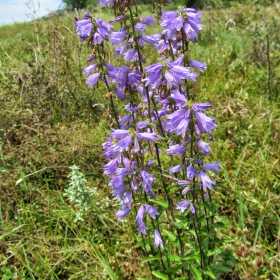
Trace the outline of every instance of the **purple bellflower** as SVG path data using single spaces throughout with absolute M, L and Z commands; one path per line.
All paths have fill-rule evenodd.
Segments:
M 190 60 L 190 65 L 201 72 L 204 72 L 207 67 L 208 66 L 204 63 L 194 60 Z
M 111 129 L 114 131 L 110 133 L 110 136 L 114 138 L 122 138 L 127 136 L 128 135 L 128 131 L 127 130 L 119 129 Z
M 217 161 L 216 163 L 210 163 L 202 165 L 202 168 L 206 170 L 215 171 L 219 172 L 219 169 L 220 165 Z
M 141 79 L 142 75 L 140 71 L 136 69 L 133 69 L 128 75 L 128 82 L 132 87 L 136 87 L 140 85 L 141 83 Z
M 115 197 L 122 199 L 126 190 L 126 185 L 123 181 L 123 176 L 121 175 L 117 176 L 114 177 L 114 178 L 110 180 L 108 184 L 113 190 L 112 192 Z
M 144 68 L 144 69 L 149 75 L 142 81 L 146 81 L 145 86 L 147 86 L 151 85 L 151 88 L 154 89 L 156 88 L 161 84 L 163 80 L 161 74 L 163 67 L 160 63 L 157 63 Z
M 148 127 L 148 123 L 145 121 L 139 121 L 136 125 L 137 130 L 139 130 L 144 129 Z
M 104 6 L 113 5 L 114 4 L 114 0 L 99 0 L 99 4 Z
M 98 81 L 100 77 L 100 73 L 94 73 L 94 74 L 90 76 L 86 79 L 86 83 L 88 86 L 89 87 L 93 87 Z
M 146 211 L 152 219 L 156 219 L 156 215 L 159 215 L 159 212 L 156 210 L 158 209 L 156 209 L 150 205 L 147 204 L 145 208 L 146 208 Z
M 108 40 L 113 26 L 105 22 L 98 18 L 95 18 L 95 19 L 97 26 L 97 32 L 93 33 L 98 35 L 95 37 L 94 38 L 94 42 L 95 44 L 99 44 L 104 40 Z
M 190 164 L 187 168 L 187 176 L 189 180 L 192 180 L 196 174 L 196 170 L 194 169 L 193 164 Z
M 152 198 L 156 197 L 152 191 L 152 186 L 156 181 L 156 180 L 153 175 L 152 175 L 146 171 L 142 170 L 141 169 L 140 174 L 142 178 L 142 186 L 144 191 Z
M 170 173 L 177 173 L 181 171 L 184 167 L 184 165 L 177 165 L 175 166 L 170 169 L 169 170 Z
M 193 110 L 196 111 L 203 111 L 207 109 L 212 107 L 212 104 L 208 103 L 195 103 L 197 104 L 192 105 Z
M 185 137 L 186 132 L 187 132 L 190 120 L 190 109 L 184 110 L 186 109 L 180 109 L 171 114 L 166 116 L 169 121 L 165 129 L 167 131 L 172 133 L 174 132 L 178 135 L 182 135 L 182 137 Z
M 112 179 L 112 177 L 120 163 L 119 157 L 113 159 L 112 160 L 103 166 L 104 172 L 103 174 L 108 174 Z
M 149 141 L 156 142 L 154 141 L 159 140 L 162 138 L 156 135 L 158 134 L 154 133 L 150 133 L 146 132 L 148 133 L 142 132 L 144 133 L 135 132 L 135 134 L 139 139 Z
M 163 242 L 160 234 L 158 230 L 155 230 L 154 235 L 154 245 L 156 248 L 161 247 L 163 247 Z
M 138 233 L 139 234 L 141 233 L 145 235 L 147 230 L 148 230 L 148 229 L 144 223 L 140 223 L 139 225 L 138 223 L 138 229 L 137 227 Z
M 187 105 L 187 99 L 185 95 L 179 92 L 179 90 L 173 90 L 172 89 L 170 98 L 174 99 L 175 102 L 177 106 L 179 106 L 181 108 L 185 108 Z
M 144 206 L 140 206 L 140 208 L 138 209 L 135 221 L 139 224 L 143 223 L 144 216 L 145 210 Z
M 138 20 L 140 23 L 152 26 L 154 23 L 154 16 L 150 16 L 150 17 L 139 18 Z
M 201 170 L 198 174 L 198 176 L 200 179 L 202 183 L 204 193 L 205 192 L 208 190 L 206 189 L 213 190 L 212 184 L 213 186 L 215 183 L 215 181 L 212 181 L 207 174 L 202 171 Z
M 168 85 L 171 87 L 174 85 L 177 86 L 182 83 L 182 79 L 187 79 L 192 81 L 196 81 L 196 76 L 197 78 L 198 74 L 193 72 L 191 68 L 182 66 L 177 64 L 175 60 L 174 62 L 168 62 L 165 64 L 169 67 L 169 71 L 166 71 L 165 76 L 167 80 Z
M 197 143 L 199 148 L 200 146 L 201 150 L 200 152 L 204 155 L 209 155 L 210 153 L 210 144 L 205 142 L 201 140 L 200 139 Z
M 200 16 L 201 18 L 201 13 L 197 13 L 195 9 L 189 8 L 178 8 L 178 11 L 162 11 L 162 20 L 160 24 L 164 29 L 163 34 L 168 38 L 166 39 L 171 39 L 175 35 L 182 30 L 190 41 L 197 42 L 198 30 L 202 29 L 201 21 Z
M 178 207 L 177 205 L 176 209 L 181 210 L 181 213 L 185 213 L 184 212 L 188 207 L 190 207 L 190 212 L 191 210 L 192 214 L 195 214 L 195 209 L 193 205 L 191 204 L 189 200 L 184 200 L 180 202 L 178 202 Z
M 169 146 L 169 147 L 166 151 L 170 156 L 173 155 L 178 154 L 176 155 L 181 155 L 185 153 L 187 149 L 182 145 L 176 144 L 177 145 L 173 145 Z
M 88 76 L 92 73 L 91 72 L 95 70 L 97 66 L 97 64 L 93 64 L 91 65 L 90 65 L 83 69 L 83 70 L 86 74 L 87 77 L 90 77 Z
M 190 205 L 190 201 L 188 200 L 184 200 L 180 202 L 178 202 L 178 207 L 177 205 L 176 209 L 181 210 L 181 213 L 185 213 L 184 212 L 188 207 Z
M 130 210 L 129 208 L 126 208 L 122 209 L 117 212 L 116 211 L 116 215 L 118 219 L 119 220 L 120 220 L 127 216 L 129 214 Z
M 124 197 L 123 201 L 122 202 L 122 209 L 128 208 L 131 209 L 132 197 L 132 195 L 131 191 L 128 191 Z
M 131 160 L 127 158 L 123 158 L 122 162 L 124 167 L 125 168 L 117 168 L 120 170 L 125 170 L 124 173 L 126 174 L 118 174 L 118 170 L 116 171 L 116 175 L 127 175 L 132 174 L 133 170 L 137 167 L 137 165 L 136 161 L 131 161 Z
M 78 36 L 79 35 L 81 40 L 85 40 L 90 36 L 94 25 L 91 21 L 90 19 L 83 19 L 81 20 L 75 21 L 75 25 L 77 26 L 76 32 Z
M 200 133 L 207 133 L 210 135 L 212 134 L 212 130 L 218 126 L 212 122 L 212 121 L 216 119 L 212 117 L 209 117 L 206 115 L 204 113 L 195 111 L 194 113 L 197 120 L 196 126 Z
M 122 152 L 126 150 L 128 150 L 128 148 L 132 142 L 132 137 L 133 136 L 129 135 L 119 141 L 115 144 L 112 147 L 113 151 L 116 152 Z
M 127 31 L 123 29 L 118 30 L 120 31 L 115 32 L 111 32 L 110 37 L 113 46 L 121 44 L 125 39 L 127 34 Z

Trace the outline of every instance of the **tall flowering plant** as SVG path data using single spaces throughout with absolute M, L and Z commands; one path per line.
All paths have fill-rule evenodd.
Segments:
M 104 174 L 109 177 L 108 184 L 114 197 L 120 200 L 122 206 L 116 212 L 116 219 L 130 219 L 134 221 L 139 235 L 139 243 L 145 251 L 143 262 L 148 262 L 152 275 L 161 279 L 215 279 L 215 267 L 218 240 L 215 229 L 217 225 L 214 220 L 216 208 L 212 201 L 212 193 L 215 189 L 214 173 L 219 171 L 219 162 L 208 162 L 212 130 L 218 126 L 214 123 L 215 118 L 206 113 L 212 104 L 198 102 L 197 97 L 190 87 L 207 68 L 205 63 L 190 59 L 188 55 L 189 47 L 198 41 L 198 33 L 203 27 L 201 23 L 201 14 L 192 8 L 178 7 L 177 11 L 166 11 L 161 8 L 167 3 L 153 1 L 155 16 L 141 17 L 135 1 L 129 0 L 122 1 L 100 0 L 100 5 L 109 6 L 115 11 L 115 18 L 108 23 L 87 13 L 82 20 L 75 21 L 77 34 L 92 45 L 92 53 L 88 59 L 89 65 L 84 68 L 87 86 L 93 87 L 98 83 L 104 83 L 108 91 L 115 124 L 103 146 L 103 154 L 108 161 L 104 166 Z M 113 65 L 106 61 L 108 45 L 113 45 L 115 56 L 119 56 L 125 65 Z M 153 48 L 157 59 L 155 63 L 148 65 L 144 50 Z M 149 34 L 148 30 L 156 21 L 162 30 L 156 34 Z M 124 102 L 125 115 L 119 115 L 115 102 Z

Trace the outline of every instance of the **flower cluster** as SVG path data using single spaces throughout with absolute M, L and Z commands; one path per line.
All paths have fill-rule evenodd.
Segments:
M 104 174 L 110 177 L 108 184 L 114 197 L 120 201 L 121 209 L 115 213 L 118 221 L 131 214 L 133 207 L 137 213 L 135 218 L 138 233 L 145 237 L 153 227 L 154 235 L 154 247 L 159 248 L 164 246 L 159 219 L 165 215 L 175 223 L 174 212 L 196 219 L 201 203 L 215 188 L 215 181 L 210 178 L 211 173 L 219 171 L 219 162 L 208 163 L 207 158 L 210 153 L 210 139 L 213 129 L 218 126 L 214 123 L 215 118 L 207 115 L 206 111 L 213 106 L 209 103 L 194 103 L 195 95 L 190 93 L 189 84 L 197 81 L 199 72 L 203 73 L 207 67 L 205 63 L 195 60 L 189 60 L 185 53 L 190 42 L 196 43 L 198 39 L 198 32 L 202 29 L 201 20 L 201 14 L 194 9 L 181 7 L 176 11 L 162 11 L 160 25 L 162 29 L 161 33 L 147 35 L 144 30 L 155 23 L 154 17 L 148 17 L 142 18 L 131 12 L 130 1 L 110 1 L 99 1 L 103 5 L 110 5 L 115 9 L 123 12 L 109 23 L 116 23 L 122 27 L 115 32 L 112 25 L 90 15 L 86 14 L 83 19 L 75 22 L 77 33 L 82 40 L 88 40 L 93 43 L 96 54 L 89 57 L 88 61 L 98 60 L 98 56 L 106 57 L 101 51 L 101 45 L 109 40 L 114 48 L 114 54 L 118 56 L 122 55 L 127 62 L 126 66 L 115 66 L 107 62 L 101 63 L 95 62 L 84 69 L 87 78 L 85 83 L 91 88 L 102 78 L 109 92 L 114 92 L 118 98 L 127 102 L 124 116 L 119 117 L 115 109 L 113 111 L 117 124 L 117 128 L 112 128 L 109 136 L 103 146 L 103 154 L 108 161 L 104 166 Z M 150 65 L 145 65 L 146 61 L 143 50 L 147 43 L 156 49 L 159 57 L 158 62 Z M 158 197 L 168 201 L 168 210 L 166 215 L 155 205 Z M 169 167 L 163 166 L 161 159 L 170 156 Z M 175 187 L 176 196 L 171 196 L 168 186 Z M 113 105 L 113 96 L 110 97 Z M 162 178 L 168 178 L 168 182 Z

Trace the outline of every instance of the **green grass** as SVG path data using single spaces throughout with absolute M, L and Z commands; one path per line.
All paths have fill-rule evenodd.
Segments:
M 137 246 L 135 226 L 126 221 L 117 223 L 114 213 L 118 208 L 117 202 L 113 201 L 101 168 L 105 161 L 101 154 L 101 145 L 114 120 L 108 107 L 109 103 L 105 96 L 106 92 L 102 86 L 96 90 L 88 89 L 84 84 L 85 80 L 82 70 L 90 50 L 85 44 L 80 44 L 74 30 L 72 14 L 62 17 L 52 16 L 50 20 L 0 27 L 0 47 L 6 51 L 0 51 L 0 101 L 1 105 L 0 128 L 0 169 L 1 177 L 0 200 L 0 279 L 135 279 L 149 276 L 147 263 L 140 264 L 143 253 Z M 279 104 L 280 60 L 278 32 L 279 28 L 279 3 L 270 6 L 242 5 L 226 9 L 204 11 L 203 22 L 205 27 L 196 46 L 190 45 L 192 58 L 208 63 L 208 69 L 199 79 L 199 83 L 193 87 L 193 92 L 200 96 L 199 100 L 213 103 L 212 114 L 217 117 L 218 128 L 212 144 L 213 158 L 221 162 L 222 170 L 219 177 L 217 190 L 213 196 L 219 208 L 218 218 L 229 226 L 219 234 L 232 241 L 224 245 L 227 259 L 233 264 L 233 272 L 226 279 L 280 279 L 279 241 L 280 209 L 279 121 L 280 117 Z M 86 215 L 84 222 L 74 223 L 75 209 L 62 194 L 68 183 L 69 166 L 78 165 L 85 174 L 90 188 L 97 188 L 97 193 L 91 198 L 99 204 Z M 269 35 L 272 78 L 268 81 L 267 58 L 267 37 Z M 104 20 L 111 18 L 107 12 L 98 16 Z M 109 58 L 111 62 L 121 63 L 111 54 Z M 156 60 L 147 54 L 148 61 Z M 21 178 L 21 183 L 15 184 Z

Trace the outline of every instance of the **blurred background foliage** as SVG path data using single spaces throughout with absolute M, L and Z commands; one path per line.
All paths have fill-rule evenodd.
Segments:
M 188 7 L 195 7 L 193 8 L 203 9 L 211 7 L 212 8 L 223 8 L 228 7 L 235 6 L 238 4 L 251 4 L 266 5 L 270 5 L 278 1 L 276 0 L 175 0 L 171 2 L 177 6 L 181 5 L 185 5 Z M 97 7 L 99 2 L 98 0 L 63 0 L 63 1 L 69 9 L 82 9 L 90 5 L 94 7 Z M 141 5 L 142 4 L 152 4 L 153 0 L 137 0 L 137 3 Z
M 38 20 L 34 10 L 32 22 L 0 27 L 0 106 L 0 171 L 1 177 L 0 200 L 0 279 L 135 279 L 148 276 L 147 264 L 141 264 L 143 252 L 137 245 L 135 224 L 125 221 L 117 223 L 114 213 L 118 207 L 118 202 L 111 199 L 110 190 L 103 175 L 102 166 L 105 162 L 101 154 L 101 145 L 114 122 L 109 107 L 106 91 L 101 83 L 94 89 L 86 88 L 83 70 L 91 50 L 86 42 L 81 43 L 76 35 L 73 21 L 77 13 L 69 10 L 63 10 Z M 208 63 L 208 68 L 191 90 L 198 95 L 197 101 L 213 103 L 212 115 L 217 117 L 218 128 L 212 139 L 213 160 L 220 160 L 222 167 L 215 196 L 219 211 L 218 219 L 228 225 L 219 234 L 231 241 L 224 245 L 225 253 L 221 258 L 232 266 L 232 272 L 225 271 L 221 279 L 278 279 L 280 275 L 280 210 L 280 166 L 279 162 L 280 118 L 279 102 L 280 66 L 280 4 L 276 1 L 210 1 L 194 1 L 192 5 L 203 10 L 203 28 L 197 45 L 190 45 L 190 57 Z M 76 210 L 63 195 L 69 184 L 70 167 L 76 164 L 87 179 L 87 185 L 91 190 L 92 207 L 83 216 L 84 222 L 75 222 Z M 78 10 L 80 19 L 86 11 L 93 13 L 105 21 L 113 18 L 112 10 L 95 6 L 96 2 L 89 1 L 86 9 Z M 107 45 L 110 64 L 122 65 L 122 60 L 114 56 L 111 48 Z M 152 49 L 146 49 L 147 64 L 156 62 L 157 58 Z M 144 4 L 140 6 L 143 16 L 150 14 L 150 6 Z M 176 1 L 165 9 L 174 9 L 185 1 Z M 152 28 L 149 32 L 158 32 L 158 28 Z M 122 104 L 118 104 L 118 110 L 122 110 Z

